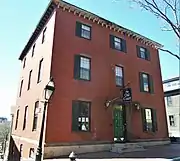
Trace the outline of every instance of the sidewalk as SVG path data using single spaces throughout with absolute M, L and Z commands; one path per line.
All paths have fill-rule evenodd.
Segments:
M 80 160 L 86 161 L 91 160 L 109 160 L 113 161 L 128 160 L 126 161 L 134 160 L 132 161 L 139 160 L 144 160 L 148 161 L 153 160 L 172 160 L 175 158 L 180 157 L 180 144 L 169 144 L 171 145 L 161 146 L 151 147 L 146 149 L 145 151 L 133 152 L 128 153 L 120 154 L 109 152 L 99 152 L 95 153 L 79 154 L 78 157 L 77 161 Z M 67 157 L 65 158 L 58 159 L 54 159 L 44 160 L 47 161 L 62 161 L 69 160 Z M 180 161 L 180 158 L 177 159 Z

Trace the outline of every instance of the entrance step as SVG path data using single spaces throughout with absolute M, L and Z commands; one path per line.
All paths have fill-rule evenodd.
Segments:
M 120 153 L 132 152 L 139 151 L 144 151 L 145 149 L 143 146 L 137 143 L 116 143 L 112 145 L 112 147 L 111 152 Z

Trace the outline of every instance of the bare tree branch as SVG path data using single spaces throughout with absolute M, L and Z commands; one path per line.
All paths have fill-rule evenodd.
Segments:
M 159 50 L 166 52 L 170 54 L 180 60 L 180 56 L 177 55 L 172 53 L 171 51 L 164 49 L 160 48 Z
M 169 24 L 173 31 L 177 36 L 179 39 L 180 37 L 180 30 L 179 28 L 180 24 L 179 26 L 178 14 L 180 11 L 178 13 L 177 4 L 178 6 L 178 2 L 179 1 L 175 0 L 174 5 L 172 2 L 172 4 L 166 0 L 162 0 L 160 1 L 165 3 L 164 12 L 162 12 L 164 11 L 160 8 L 162 4 L 163 7 L 163 4 L 161 3 L 160 2 L 159 6 L 155 0 L 132 0 L 132 1 L 137 3 L 141 7 L 148 11 L 149 11 L 155 15 L 155 16 L 160 18 L 164 20 L 167 24 Z M 170 8 L 174 16 L 175 22 L 175 24 L 168 15 L 167 9 Z

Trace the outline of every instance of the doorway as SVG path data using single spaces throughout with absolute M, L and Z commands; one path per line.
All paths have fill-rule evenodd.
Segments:
M 114 132 L 114 141 L 117 142 L 126 142 L 126 118 L 125 107 L 122 105 L 115 105 L 113 108 L 113 116 Z

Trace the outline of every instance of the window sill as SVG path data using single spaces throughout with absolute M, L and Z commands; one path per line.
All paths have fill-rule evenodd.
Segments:
M 150 92 L 144 91 L 140 91 L 142 93 L 153 94 L 155 94 Z
M 144 58 L 138 57 L 136 57 L 142 60 L 146 60 L 146 61 L 150 62 L 150 60 Z
M 144 131 L 144 133 L 151 135 L 156 135 L 156 132 L 150 131 Z
M 91 131 L 82 131 L 78 130 L 76 131 L 72 131 L 72 133 L 91 133 Z
M 36 84 L 38 84 L 43 81 L 41 80 L 36 82 L 38 83 Z
M 123 88 L 124 85 L 120 86 L 121 85 L 116 85 L 116 87 L 121 88 Z
M 86 38 L 81 36 L 77 36 L 77 37 L 87 40 L 91 40 L 91 38 Z
M 127 52 L 119 49 L 113 48 L 111 49 L 114 49 L 116 51 L 123 52 L 125 55 Z
M 89 79 L 76 78 L 73 79 L 81 81 L 90 82 L 91 80 L 92 79 L 87 80 Z

